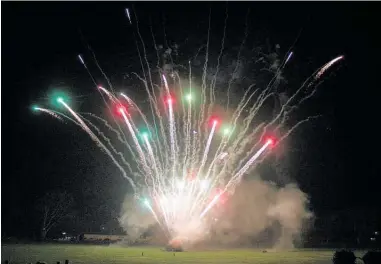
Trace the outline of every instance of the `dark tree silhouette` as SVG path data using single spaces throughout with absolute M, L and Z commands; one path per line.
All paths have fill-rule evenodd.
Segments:
M 59 223 L 66 217 L 70 216 L 70 209 L 74 202 L 72 195 L 66 192 L 57 191 L 53 191 L 46 194 L 38 201 L 37 208 L 41 214 L 41 225 L 40 236 L 41 240 L 45 240 L 48 233 L 52 228 Z

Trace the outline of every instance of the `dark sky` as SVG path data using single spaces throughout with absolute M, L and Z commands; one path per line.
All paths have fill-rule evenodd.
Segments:
M 33 210 L 32 205 L 45 191 L 56 188 L 63 188 L 75 193 L 78 200 L 84 198 L 80 195 L 86 187 L 96 189 L 104 186 L 103 202 L 114 201 L 116 208 L 123 197 L 127 185 L 107 157 L 100 153 L 88 138 L 75 128 L 67 127 L 45 116 L 36 116 L 30 112 L 30 104 L 46 101 L 46 94 L 51 88 L 64 84 L 70 87 L 76 106 L 89 105 L 94 88 L 85 70 L 76 58 L 77 54 L 89 54 L 84 41 L 91 44 L 101 63 L 116 71 L 111 77 L 119 83 L 129 68 L 129 60 L 137 60 L 133 32 L 124 14 L 124 7 L 131 7 L 131 3 L 72 2 L 58 3 L 36 3 L 2 2 L 2 213 L 3 230 L 12 233 L 17 218 L 26 218 Z M 241 40 L 246 12 L 250 8 L 250 24 L 255 36 L 263 40 L 267 36 L 273 44 L 280 43 L 284 53 L 292 45 L 298 33 L 302 29 L 300 37 L 294 48 L 297 72 L 286 72 L 291 78 L 319 66 L 340 54 L 344 54 L 346 58 L 339 69 L 322 87 L 313 106 L 326 117 L 321 122 L 306 128 L 293 148 L 302 150 L 293 155 L 294 175 L 290 175 L 311 198 L 311 205 L 315 211 L 324 213 L 355 207 L 376 207 L 379 194 L 378 179 L 381 175 L 379 133 L 379 85 L 380 41 L 378 37 L 380 30 L 379 3 L 274 3 L 233 3 L 229 4 L 229 25 L 228 38 Z M 205 39 L 210 3 L 144 3 L 135 4 L 143 34 L 147 35 L 147 26 L 153 21 L 159 42 L 163 43 L 163 16 L 166 20 L 167 37 L 171 40 L 180 41 L 190 35 Z M 225 16 L 225 3 L 213 4 L 212 13 L 212 37 L 220 38 L 221 30 Z

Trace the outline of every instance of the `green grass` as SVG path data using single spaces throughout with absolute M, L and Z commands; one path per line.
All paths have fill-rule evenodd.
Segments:
M 148 247 L 132 247 L 126 248 L 114 246 L 73 245 L 32 245 L 2 245 L 2 250 L 1 255 L 2 261 L 9 260 L 13 263 L 35 263 L 38 261 L 43 261 L 49 264 L 59 261 L 63 264 L 65 259 L 69 259 L 72 263 L 101 264 L 99 263 L 150 264 L 171 263 L 190 264 L 217 263 L 215 264 L 240 263 L 247 263 L 270 264 L 276 263 L 289 264 L 309 263 L 312 264 L 327 264 L 332 262 L 333 250 L 301 250 L 278 252 L 270 252 L 264 253 L 260 250 L 241 249 L 231 250 L 205 251 L 183 252 L 174 253 L 162 251 L 160 248 Z M 357 256 L 363 252 L 356 252 Z M 141 255 L 144 251 L 144 256 Z

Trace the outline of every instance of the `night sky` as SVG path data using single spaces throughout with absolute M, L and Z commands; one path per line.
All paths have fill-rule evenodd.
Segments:
M 31 113 L 30 106 L 35 103 L 47 104 L 47 93 L 54 87 L 70 87 L 76 107 L 92 110 L 98 106 L 92 101 L 97 94 L 91 81 L 76 56 L 80 54 L 89 54 L 86 43 L 90 43 L 100 62 L 108 71 L 112 80 L 123 85 L 123 78 L 130 70 L 130 64 L 138 64 L 133 33 L 124 12 L 125 7 L 131 7 L 131 3 L 124 2 L 106 3 L 97 2 L 35 3 L 2 2 L 2 192 L 2 233 L 9 235 L 32 234 L 35 201 L 47 191 L 54 189 L 65 189 L 74 194 L 81 210 L 90 204 L 110 204 L 117 211 L 129 185 L 106 156 L 100 152 L 87 136 L 73 126 L 67 126 L 49 117 Z M 381 174 L 379 130 L 380 94 L 379 80 L 380 56 L 380 9 L 378 3 L 274 3 L 232 3 L 228 4 L 228 38 L 241 42 L 246 11 L 250 8 L 251 37 L 265 42 L 266 38 L 274 45 L 279 43 L 285 53 L 301 32 L 294 47 L 295 59 L 286 74 L 286 78 L 302 80 L 319 66 L 343 53 L 345 60 L 321 86 L 310 107 L 325 117 L 294 135 L 290 149 L 291 178 L 310 196 L 312 210 L 318 214 L 325 214 L 357 207 L 366 208 L 376 208 L 380 201 L 379 178 Z M 206 35 L 210 3 L 145 3 L 135 3 L 143 34 L 147 36 L 146 45 L 153 47 L 148 26 L 152 23 L 157 31 L 158 42 L 163 43 L 163 23 L 169 40 L 180 42 L 189 37 L 205 39 Z M 220 39 L 225 16 L 225 3 L 213 3 L 212 8 L 212 38 Z M 95 225 L 102 225 L 105 218 L 98 221 Z

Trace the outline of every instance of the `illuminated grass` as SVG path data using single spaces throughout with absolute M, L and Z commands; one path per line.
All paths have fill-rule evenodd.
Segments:
M 2 245 L 2 262 L 9 259 L 13 263 L 35 263 L 38 261 L 44 261 L 50 264 L 59 261 L 63 264 L 66 258 L 72 263 L 84 263 L 88 264 L 107 263 L 134 263 L 138 264 L 153 263 L 179 263 L 183 264 L 192 263 L 251 263 L 267 264 L 284 263 L 296 264 L 300 263 L 321 264 L 325 264 L 332 263 L 333 250 L 299 250 L 284 252 L 270 252 L 264 253 L 260 250 L 241 249 L 233 250 L 203 251 L 173 253 L 162 251 L 161 248 L 145 247 L 134 247 L 126 248 L 114 246 L 73 245 L 72 245 Z M 356 255 L 362 256 L 364 252 L 356 252 Z M 144 251 L 144 256 L 141 255 Z

